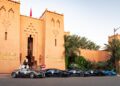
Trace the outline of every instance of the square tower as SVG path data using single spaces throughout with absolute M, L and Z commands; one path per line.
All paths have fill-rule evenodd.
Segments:
M 2 67 L 0 69 L 0 73 L 9 73 L 13 71 L 14 70 L 19 67 L 20 63 L 19 61 L 20 57 L 19 59 L 20 53 L 20 4 L 16 2 L 8 0 L 0 0 L 0 64 Z
M 45 43 L 44 48 L 44 62 L 46 66 L 46 68 L 52 68 L 65 69 L 65 56 L 64 41 L 64 15 L 53 12 L 46 10 L 42 16 L 41 19 L 43 19 L 44 23 L 44 31 L 45 29 L 44 33 L 45 31 L 44 35 L 45 39 L 44 37 L 45 42 L 43 43 Z

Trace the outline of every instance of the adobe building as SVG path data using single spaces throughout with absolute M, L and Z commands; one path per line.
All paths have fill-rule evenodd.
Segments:
M 120 40 L 120 34 L 116 34 L 108 37 L 108 42 L 110 42 L 114 39 L 116 39 Z
M 64 50 L 65 52 L 64 45 L 64 15 L 62 14 L 60 14 L 46 10 L 45 11 L 39 19 L 26 16 L 20 14 L 20 3 L 15 1 L 9 0 L 0 0 L 0 73 L 10 73 L 14 70 L 18 68 L 24 61 L 26 59 L 27 59 L 29 64 L 33 66 L 35 65 L 36 66 L 45 65 L 47 69 L 48 68 L 52 68 L 65 69 L 65 59 Z

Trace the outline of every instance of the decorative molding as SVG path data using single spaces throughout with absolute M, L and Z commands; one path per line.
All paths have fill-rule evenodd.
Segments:
M 25 28 L 24 32 L 29 34 L 34 35 L 38 33 L 34 27 L 32 23 L 30 23 L 26 29 Z
M 0 7 L 0 11 L 3 10 L 5 11 L 0 13 L 3 15 L 2 16 L 2 23 L 5 29 L 6 32 L 7 30 L 11 25 L 12 20 L 13 22 L 13 17 L 14 15 L 13 16 L 10 14 L 8 13 L 13 13 L 14 14 L 14 10 L 11 8 L 7 11 L 5 7 L 3 6 Z

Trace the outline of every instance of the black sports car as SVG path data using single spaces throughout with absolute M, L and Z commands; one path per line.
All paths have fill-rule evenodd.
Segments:
M 69 76 L 80 77 L 80 76 L 84 76 L 84 72 L 82 70 L 76 69 L 70 69 L 72 70 L 68 70 L 69 74 Z
M 105 76 L 105 74 L 100 70 L 89 70 L 84 72 L 84 76 Z
M 54 69 L 46 69 L 45 72 L 45 76 L 48 77 L 68 77 L 69 75 L 69 73 L 67 71 L 63 70 L 56 69 L 52 68 Z
M 13 78 L 41 78 L 45 77 L 45 76 L 44 72 L 30 69 L 22 68 L 24 69 L 19 69 L 12 72 L 11 75 Z

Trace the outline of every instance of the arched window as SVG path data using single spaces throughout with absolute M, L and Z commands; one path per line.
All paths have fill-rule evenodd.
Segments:
M 60 22 L 61 21 L 57 20 L 56 24 L 59 29 L 60 27 Z
M 55 27 L 55 21 L 52 17 L 51 22 L 52 27 Z
M 14 13 L 13 9 L 11 8 L 7 11 L 13 13 Z
M 55 46 L 57 46 L 57 39 L 55 37 Z
M 5 16 L 5 14 L 6 10 L 4 6 L 1 6 L 0 9 L 0 15 L 1 17 Z
M 12 8 L 11 7 L 8 11 L 8 17 L 11 19 L 13 19 L 14 15 L 14 12 Z
M 6 11 L 5 7 L 3 5 L 2 7 L 1 5 L 0 10 L 2 10 Z

